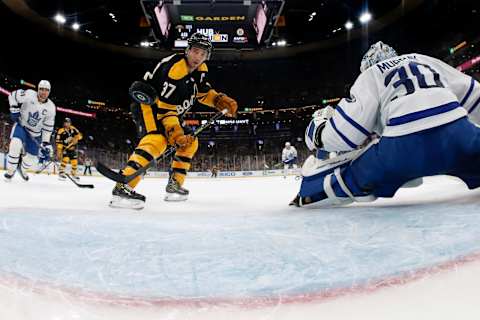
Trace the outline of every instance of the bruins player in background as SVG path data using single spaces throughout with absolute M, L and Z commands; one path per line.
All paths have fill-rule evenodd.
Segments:
M 156 159 L 166 150 L 167 146 L 176 146 L 176 151 L 171 164 L 171 173 L 166 188 L 165 201 L 182 201 L 187 200 L 189 192 L 183 185 L 193 157 L 198 150 L 198 138 L 191 136 L 191 130 L 182 126 L 183 115 L 191 109 L 196 102 L 221 110 L 228 109 L 227 116 L 236 117 L 237 107 L 237 102 L 223 93 L 219 93 L 212 88 L 207 79 L 208 68 L 204 62 L 209 59 L 213 48 L 212 44 L 208 37 L 200 33 L 195 33 L 188 40 L 188 45 L 184 54 L 174 54 L 165 58 L 158 63 L 153 72 L 147 72 L 140 84 L 140 91 L 146 87 L 155 91 L 156 95 L 151 100 L 152 104 L 140 103 L 137 107 L 140 125 L 144 135 L 122 171 L 126 175 L 130 175 L 142 167 L 147 165 L 152 159 Z M 143 209 L 145 202 L 145 196 L 137 193 L 133 190 L 142 178 L 139 176 L 127 185 L 117 183 L 112 192 L 111 207 L 124 208 Z M 133 87 L 139 82 L 135 82 L 129 90 L 132 95 Z
M 78 160 L 77 147 L 78 141 L 82 139 L 82 135 L 78 129 L 73 126 L 70 118 L 65 118 L 63 123 L 63 127 L 58 130 L 56 135 L 57 155 L 58 161 L 61 161 L 59 173 L 59 180 L 66 180 L 65 168 L 69 161 L 71 165 L 71 176 L 77 180 L 79 180 L 77 173 Z

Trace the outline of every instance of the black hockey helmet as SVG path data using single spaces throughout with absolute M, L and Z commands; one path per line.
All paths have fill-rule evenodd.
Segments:
M 197 32 L 191 35 L 191 36 L 188 40 L 188 45 L 185 52 L 186 53 L 193 47 L 197 47 L 202 49 L 207 50 L 208 54 L 207 56 L 207 60 L 210 59 L 211 54 L 213 50 L 213 46 L 211 41 L 208 36 L 205 35 L 199 32 Z
M 70 123 L 71 125 L 72 122 L 70 118 L 66 117 L 63 122 L 66 123 Z

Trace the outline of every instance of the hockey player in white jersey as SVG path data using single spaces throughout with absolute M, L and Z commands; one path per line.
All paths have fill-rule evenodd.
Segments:
M 38 92 L 31 90 L 16 90 L 9 95 L 10 114 L 14 124 L 11 133 L 11 137 L 7 159 L 7 171 L 4 176 L 6 181 L 10 181 L 13 177 L 17 169 L 24 179 L 28 180 L 27 170 L 37 164 L 39 156 L 45 158 L 50 156 L 53 151 L 50 141 L 51 135 L 54 129 L 54 123 L 56 110 L 53 102 L 48 98 L 51 88 L 49 81 L 43 80 L 38 83 Z M 21 158 L 21 166 L 18 165 Z
M 307 129 L 308 147 L 330 151 L 350 152 L 339 157 L 338 161 L 328 160 L 327 165 L 318 166 L 318 162 L 306 162 L 302 171 L 304 176 L 300 191 L 291 204 L 301 206 L 316 203 L 320 205 L 340 205 L 358 201 L 372 201 L 378 197 L 393 197 L 396 191 L 408 182 L 422 177 L 443 174 L 459 177 L 472 189 L 480 187 L 480 128 L 471 123 L 467 116 L 475 117 L 480 101 L 480 86 L 477 81 L 437 59 L 419 54 L 398 55 L 391 47 L 379 42 L 369 48 L 361 63 L 361 73 L 351 88 L 350 97 L 341 100 L 330 119 L 313 119 Z M 354 151 L 370 139 L 372 133 L 376 133 L 380 137 L 361 150 Z
M 296 171 L 297 167 L 297 150 L 289 143 L 291 142 L 286 142 L 284 148 L 282 152 L 282 161 L 284 165 L 284 178 L 286 178 L 289 169 L 292 168 Z

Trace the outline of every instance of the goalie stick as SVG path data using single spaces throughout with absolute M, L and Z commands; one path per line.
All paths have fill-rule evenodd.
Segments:
M 150 161 L 147 165 L 139 169 L 132 174 L 127 176 L 122 174 L 121 172 L 117 172 L 109 168 L 101 162 L 96 162 L 96 167 L 97 171 L 107 178 L 111 180 L 115 181 L 119 183 L 126 184 L 142 174 L 146 173 L 147 170 L 159 160 L 163 158 L 167 157 L 173 154 L 177 149 L 173 146 L 169 147 L 158 159 L 154 159 Z M 192 136 L 196 137 L 203 131 L 209 127 L 217 120 L 226 114 L 229 110 L 224 109 L 213 116 L 209 121 L 205 123 L 195 130 Z

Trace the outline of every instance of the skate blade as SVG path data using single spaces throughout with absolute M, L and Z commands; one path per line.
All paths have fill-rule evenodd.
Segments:
M 185 201 L 189 198 L 187 197 L 189 196 L 176 194 L 174 193 L 167 193 L 165 196 L 164 201 L 174 202 L 178 202 Z
M 126 199 L 117 196 L 113 196 L 113 197 L 109 204 L 109 207 L 113 208 L 128 209 L 140 210 L 144 208 L 145 204 L 146 203 L 140 200 Z
M 58 177 L 58 180 L 62 181 L 66 181 L 66 176 L 65 178 L 61 177 Z

